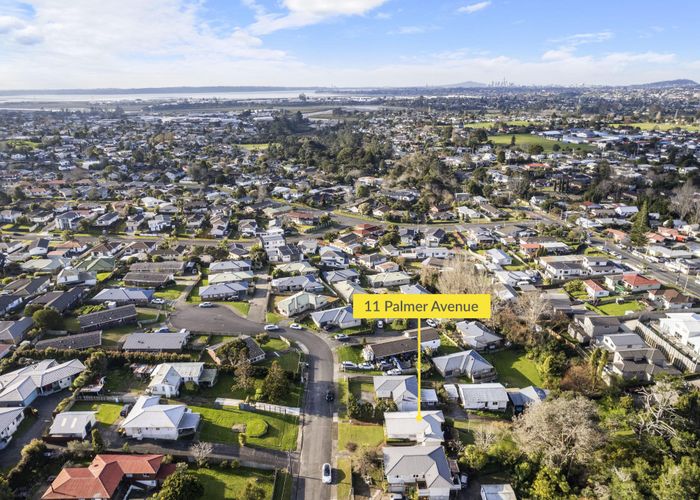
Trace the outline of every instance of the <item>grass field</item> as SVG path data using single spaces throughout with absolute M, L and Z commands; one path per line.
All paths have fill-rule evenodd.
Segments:
M 634 301 L 624 302 L 620 304 L 613 302 L 605 304 L 598 305 L 597 309 L 601 311 L 603 314 L 613 316 L 624 316 L 628 310 L 634 312 L 644 310 L 644 305 L 638 301 Z
M 463 350 L 458 346 L 448 337 L 444 334 L 440 334 L 440 340 L 441 344 L 437 354 L 441 355 L 445 355 L 452 354 Z
M 268 323 L 272 323 L 276 324 L 285 319 L 284 317 L 279 314 L 272 312 L 267 312 L 266 315 L 266 322 Z
M 240 313 L 240 316 L 247 317 L 250 307 L 250 303 L 246 302 L 227 301 L 222 303 L 230 306 Z
M 248 444 L 278 450 L 286 451 L 295 449 L 298 429 L 298 417 L 261 412 L 253 413 L 226 407 L 222 408 L 216 408 L 188 405 L 192 412 L 200 413 L 202 417 L 200 436 L 200 441 L 223 443 L 238 443 L 237 433 L 232 430 L 232 426 L 239 424 L 246 424 L 255 419 L 263 419 L 268 425 L 268 430 L 266 434 L 259 438 L 248 437 Z
M 354 378 L 349 380 L 349 393 L 353 395 L 356 399 L 362 399 L 362 394 L 374 394 L 374 387 L 373 382 L 369 381 L 361 381 Z
M 515 146 L 526 150 L 532 145 L 539 145 L 543 147 L 545 153 L 552 153 L 554 144 L 558 144 L 563 149 L 570 148 L 572 149 L 589 150 L 593 149 L 593 146 L 587 145 L 582 145 L 570 144 L 559 141 L 547 139 L 540 136 L 528 134 L 504 134 L 500 135 L 494 135 L 487 137 L 496 145 L 502 145 L 509 146 L 511 143 L 511 137 L 514 135 L 516 139 Z
M 340 346 L 337 350 L 340 362 L 345 361 L 350 361 L 356 363 L 362 363 L 363 361 L 361 356 L 362 348 L 361 346 Z
M 365 446 L 376 447 L 384 442 L 384 429 L 382 425 L 360 425 L 344 422 L 338 423 L 338 434 L 339 438 L 338 445 L 338 450 L 345 450 L 348 443 L 354 443 L 358 446 L 358 450 Z
M 183 284 L 176 284 L 165 287 L 164 289 L 155 292 L 153 296 L 166 300 L 177 300 L 181 295 L 184 291 L 187 286 Z
M 474 432 L 478 429 L 487 429 L 495 433 L 509 430 L 511 426 L 509 421 L 495 417 L 492 419 L 481 419 L 459 420 L 454 420 L 454 427 L 458 432 L 460 440 L 463 444 L 474 444 Z
M 261 144 L 251 143 L 247 143 L 245 144 L 238 144 L 237 146 L 243 149 L 245 149 L 251 151 L 257 151 L 266 150 L 270 147 L 268 143 Z
M 271 366 L 274 361 L 278 361 L 283 370 L 294 373 L 298 372 L 299 366 L 300 356 L 298 352 L 291 351 L 286 353 L 278 355 L 271 355 L 263 362 L 263 366 Z
M 74 404 L 70 411 L 97 411 L 96 418 L 97 422 L 105 426 L 109 426 L 115 423 L 119 416 L 122 406 L 121 404 L 115 403 L 100 402 L 94 403 L 86 401 L 81 401 Z
M 689 131 L 700 131 L 700 125 L 677 124 L 671 123 L 664 123 L 642 122 L 634 122 L 636 123 L 622 124 L 616 124 L 612 126 L 619 128 L 624 127 L 634 127 L 638 128 L 642 130 L 653 130 L 666 131 L 678 128 Z
M 289 348 L 287 343 L 280 339 L 274 338 L 270 338 L 269 341 L 262 345 L 261 344 L 261 348 L 267 352 L 276 351 L 283 351 Z
M 510 387 L 525 387 L 531 385 L 542 386 L 542 380 L 533 361 L 527 358 L 524 351 L 512 349 L 509 349 L 495 353 L 483 355 L 495 368 L 498 374 L 498 380 L 503 384 Z
M 486 129 L 494 127 L 496 124 L 505 123 L 510 126 L 527 126 L 532 124 L 531 122 L 524 120 L 509 120 L 502 122 L 497 120 L 495 121 L 487 121 L 468 123 L 464 124 L 465 128 L 469 128 Z
M 216 468 L 200 469 L 192 471 L 201 481 L 204 487 L 204 493 L 203 498 L 239 498 L 242 493 L 245 489 L 247 483 L 253 481 L 265 491 L 265 498 L 272 498 L 274 483 L 274 473 L 271 471 L 264 471 L 242 467 L 232 470 L 224 470 Z
M 255 379 L 255 389 L 246 393 L 246 392 L 238 388 L 234 388 L 235 378 L 232 374 L 223 374 L 219 376 L 214 387 L 201 388 L 196 394 L 201 397 L 213 400 L 217 398 L 224 398 L 245 400 L 248 397 L 254 398 L 256 389 L 261 388 L 264 383 L 264 379 Z M 302 390 L 302 386 L 297 383 L 291 384 L 289 390 L 281 404 L 295 407 L 299 406 Z
M 350 498 L 350 492 L 352 488 L 352 463 L 350 458 L 345 457 L 337 459 L 337 497 L 340 499 L 345 499 Z
M 143 390 L 147 387 L 148 383 L 146 380 L 139 379 L 135 377 L 129 368 L 120 368 L 116 369 L 112 369 L 108 372 L 105 383 L 105 389 L 111 392 L 119 393 L 132 392 L 139 392 Z

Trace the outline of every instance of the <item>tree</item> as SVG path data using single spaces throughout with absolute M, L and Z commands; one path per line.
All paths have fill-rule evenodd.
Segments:
M 14 500 L 15 496 L 11 489 L 8 480 L 4 476 L 0 475 L 0 500 Z
M 73 440 L 67 443 L 67 450 L 70 455 L 76 458 L 84 458 L 88 456 L 91 452 L 91 444 L 86 441 Z
M 53 330 L 58 329 L 62 326 L 63 320 L 61 315 L 54 308 L 45 308 L 35 311 L 32 315 L 32 319 L 37 327 L 43 330 Z
M 363 447 L 355 460 L 354 464 L 356 472 L 362 476 L 365 476 L 371 473 L 378 466 L 379 460 L 379 456 L 375 448 Z
M 251 247 L 250 252 L 250 256 L 251 260 L 255 266 L 260 267 L 264 266 L 268 261 L 268 257 L 266 252 L 262 246 L 258 244 L 256 244 Z
M 561 397 L 530 406 L 519 416 L 514 419 L 514 435 L 521 448 L 525 453 L 547 465 L 556 468 L 567 468 L 576 463 L 586 463 L 602 443 L 602 434 L 597 422 L 597 409 L 594 403 L 580 395 L 569 399 Z
M 558 498 L 566 498 L 570 491 L 570 487 L 565 478 L 559 470 L 546 466 L 540 469 L 532 485 L 530 492 L 533 498 L 537 499 L 548 500 Z
M 700 498 L 700 465 L 688 456 L 684 456 L 677 462 L 671 459 L 665 459 L 663 472 L 658 478 L 657 482 L 653 487 L 653 491 L 660 500 L 690 500 Z
M 198 442 L 191 446 L 190 450 L 194 459 L 199 467 L 206 467 L 209 456 L 213 453 L 214 449 L 213 444 L 208 442 Z
M 530 330 L 531 336 L 534 342 L 538 342 L 542 337 L 538 332 L 541 328 L 538 323 L 543 316 L 551 311 L 551 304 L 540 291 L 520 294 L 516 306 L 516 310 L 520 317 L 525 323 Z
M 95 453 L 100 453 L 104 450 L 105 446 L 103 438 L 98 428 L 93 428 L 91 435 L 92 446 Z
M 637 419 L 635 427 L 638 435 L 654 435 L 672 439 L 678 435 L 683 418 L 676 409 L 679 399 L 679 392 L 670 381 L 658 381 L 654 385 L 641 389 L 640 394 L 643 407 L 636 415 Z
M 234 373 L 236 377 L 236 381 L 233 387 L 243 390 L 244 392 L 248 392 L 254 389 L 253 367 L 248 357 L 247 349 L 242 349 L 238 351 L 235 364 Z
M 473 444 L 465 446 L 463 453 L 463 458 L 465 463 L 467 467 L 475 471 L 481 470 L 487 463 L 489 458 L 487 452 L 477 446 Z
M 688 221 L 687 216 L 695 211 L 696 207 L 695 193 L 695 189 L 691 180 L 689 180 L 684 184 L 674 190 L 671 202 L 672 207 L 682 220 Z
M 289 382 L 285 372 L 277 360 L 273 362 L 264 381 L 263 389 L 263 393 L 267 400 L 275 403 L 281 401 L 288 392 Z
M 249 480 L 246 484 L 245 490 L 244 490 L 242 499 L 246 500 L 264 500 L 266 496 L 265 490 L 254 480 Z
M 186 464 L 178 464 L 176 471 L 166 478 L 160 491 L 153 498 L 157 500 L 190 500 L 203 497 L 204 491 L 204 487 L 198 477 L 188 472 Z
M 440 275 L 437 281 L 437 288 L 442 293 L 491 293 L 493 288 L 493 282 L 490 276 L 478 268 L 464 256 L 460 256 L 454 258 L 450 263 L 450 269 L 445 269 Z
M 648 242 L 646 235 L 650 229 L 648 221 L 648 203 L 645 201 L 639 211 L 634 217 L 634 221 L 630 233 L 630 239 L 633 245 L 638 247 L 642 247 Z

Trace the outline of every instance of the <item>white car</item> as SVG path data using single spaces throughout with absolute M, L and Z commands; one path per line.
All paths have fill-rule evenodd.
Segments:
M 366 362 L 364 362 L 358 365 L 359 370 L 360 369 L 365 370 L 372 370 L 374 367 L 372 363 Z
M 341 366 L 345 369 L 352 369 L 357 368 L 357 364 L 353 362 L 349 361 L 343 361 L 341 364 Z
M 329 463 L 325 463 L 322 467 L 322 482 L 325 484 L 331 484 L 332 480 L 332 469 L 330 464 Z
M 384 321 L 382 320 L 378 320 L 376 323 L 376 327 L 379 329 L 383 329 L 384 327 Z
M 165 304 L 165 300 L 161 298 L 155 298 L 150 302 L 153 304 L 161 305 L 159 304 Z
M 334 337 L 335 340 L 340 341 L 346 341 L 350 339 L 350 338 L 348 335 L 344 334 L 340 333 L 342 334 L 336 334 Z
M 427 319 L 426 322 L 427 325 L 434 328 L 438 326 L 438 322 L 436 320 L 432 319 Z
M 211 308 L 216 306 L 212 303 L 210 302 L 203 302 L 198 305 L 199 308 Z
M 267 331 L 275 331 L 279 329 L 279 326 L 275 324 L 268 324 L 264 326 L 264 330 Z
M 302 325 L 301 325 L 297 323 L 293 323 L 289 325 L 290 328 L 294 330 L 301 330 L 303 329 Z
M 386 371 L 387 375 L 400 375 L 402 374 L 402 370 L 396 368 Z

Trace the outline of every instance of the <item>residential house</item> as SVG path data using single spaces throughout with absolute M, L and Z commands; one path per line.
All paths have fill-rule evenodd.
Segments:
M 25 415 L 24 413 L 25 409 L 22 407 L 5 407 L 0 409 L 0 450 L 4 449 L 11 441 L 14 434 L 23 420 Z
M 37 363 L 0 375 L 0 407 L 7 407 L 28 406 L 39 396 L 49 395 L 69 387 L 76 376 L 86 368 L 80 361 L 76 359 L 60 363 L 53 359 L 46 359 Z
M 410 284 L 411 278 L 407 273 L 400 271 L 398 272 L 394 272 L 382 273 L 368 276 L 367 280 L 371 288 L 391 288 L 398 287 L 402 285 Z
M 124 277 L 123 281 L 127 286 L 151 288 L 160 288 L 164 287 L 174 279 L 172 274 L 166 273 L 129 271 Z
M 237 337 L 244 342 L 246 347 L 248 360 L 253 364 L 263 361 L 266 357 L 266 353 L 257 343 L 252 337 L 244 335 Z M 234 341 L 234 339 L 229 339 L 229 340 L 207 347 L 207 352 L 216 365 L 222 365 L 223 361 L 219 356 L 219 351 L 221 347 L 230 342 Z
M 461 336 L 463 342 L 473 349 L 480 350 L 494 349 L 501 346 L 503 342 L 503 338 L 496 334 L 479 321 L 461 321 L 455 324 L 457 331 Z
M 328 297 L 301 291 L 276 303 L 276 307 L 281 314 L 286 317 L 289 317 L 309 311 L 315 311 L 327 305 L 328 303 Z
M 461 403 L 464 408 L 468 410 L 478 410 L 505 411 L 507 407 L 509 400 L 507 392 L 502 384 L 498 383 L 483 383 L 481 384 L 458 384 L 457 386 Z
M 620 283 L 624 288 L 633 293 L 637 293 L 652 290 L 657 290 L 661 288 L 661 283 L 657 280 L 652 278 L 648 278 L 636 273 L 623 273 Z
M 192 435 L 196 432 L 201 418 L 200 414 L 191 412 L 185 404 L 160 404 L 160 396 L 140 396 L 137 400 L 129 413 L 119 425 L 126 436 L 140 440 L 145 438 L 150 439 L 176 440 L 183 436 Z
M 0 315 L 5 315 L 17 309 L 22 305 L 24 301 L 24 297 L 20 295 L 8 294 L 0 295 Z
M 119 288 L 106 288 L 97 293 L 95 296 L 90 299 L 90 302 L 95 303 L 112 302 L 119 306 L 131 304 L 138 305 L 148 305 L 152 298 L 154 292 L 153 290 L 137 288 L 127 288 L 121 287 Z
M 180 332 L 160 333 L 134 333 L 127 335 L 121 348 L 126 351 L 157 352 L 180 352 L 186 344 L 189 338 L 189 332 L 185 331 Z
M 219 283 L 203 286 L 199 290 L 199 295 L 202 300 L 207 301 L 211 301 L 228 300 L 239 301 L 246 298 L 249 285 L 247 281 L 240 281 L 242 282 L 223 283 Z
M 597 282 L 589 279 L 583 282 L 585 290 L 589 298 L 596 300 L 597 299 L 608 296 L 610 292 L 605 288 Z
M 13 321 L 0 321 L 0 342 L 17 345 L 21 343 L 25 338 L 26 334 L 33 328 L 34 324 L 32 317 L 21 317 L 20 319 Z
M 445 421 L 442 411 L 427 411 L 421 412 L 421 419 L 417 419 L 417 412 L 412 411 L 408 412 L 384 412 L 385 430 L 386 439 L 411 441 L 420 444 L 441 444 L 444 440 L 444 434 L 442 429 L 442 425 Z
M 538 404 L 545 400 L 549 393 L 546 389 L 542 389 L 534 386 L 530 386 L 520 389 L 517 388 L 508 390 L 508 396 L 513 407 L 515 413 L 520 413 L 526 409 L 529 406 Z
M 56 282 L 57 286 L 70 287 L 78 285 L 95 286 L 97 281 L 95 272 L 85 271 L 75 268 L 64 268 L 57 274 Z
M 323 284 L 318 281 L 314 275 L 307 275 L 305 276 L 294 276 L 271 279 L 270 284 L 271 290 L 275 293 L 279 293 L 303 291 L 314 293 L 318 293 L 324 290 Z
M 356 327 L 361 325 L 361 320 L 354 317 L 351 305 L 350 306 L 340 307 L 318 311 L 311 314 L 311 318 L 315 325 L 320 328 L 336 327 L 340 329 L 344 329 Z
M 83 440 L 87 438 L 96 424 L 96 411 L 66 411 L 56 415 L 48 432 L 50 437 L 66 440 Z
M 674 289 L 666 289 L 662 290 L 652 290 L 648 291 L 648 299 L 658 306 L 666 310 L 672 310 L 687 309 L 693 307 L 694 301 L 692 298 Z
M 88 331 L 102 329 L 106 329 L 110 327 L 137 323 L 137 312 L 134 305 L 126 305 L 87 314 L 77 317 L 82 331 Z
M 412 375 L 402 376 L 391 376 L 386 375 L 382 376 L 373 376 L 373 382 L 376 399 L 391 399 L 396 405 L 398 410 L 402 412 L 407 411 L 417 411 L 418 407 L 418 386 L 416 377 Z
M 434 500 L 448 500 L 457 491 L 461 489 L 459 482 L 453 479 L 452 472 L 444 450 L 441 445 L 423 444 L 414 446 L 384 446 L 383 451 L 383 460 L 384 472 L 390 492 L 404 494 L 408 488 L 415 488 L 419 497 Z
M 402 337 L 372 344 L 368 344 L 363 348 L 362 355 L 366 361 L 377 362 L 393 357 L 401 359 L 409 359 L 416 355 L 418 347 L 416 340 L 417 338 L 417 330 L 407 330 Z M 423 328 L 421 334 L 421 349 L 433 352 L 440 348 L 440 334 L 433 328 Z
M 475 383 L 492 381 L 496 379 L 497 375 L 495 368 L 479 354 L 472 349 L 467 351 L 461 351 L 446 355 L 432 358 L 432 361 L 437 371 L 444 377 L 468 376 Z
M 192 383 L 198 386 L 213 386 L 216 375 L 216 370 L 206 369 L 204 363 L 200 362 L 177 362 L 173 363 L 163 363 L 156 366 L 150 374 L 151 379 L 146 392 L 152 395 L 158 395 L 170 398 L 178 396 L 180 388 L 184 383 Z
M 36 342 L 34 348 L 38 350 L 42 350 L 50 348 L 57 349 L 87 349 L 102 346 L 102 330 L 95 331 L 54 337 L 48 337 Z

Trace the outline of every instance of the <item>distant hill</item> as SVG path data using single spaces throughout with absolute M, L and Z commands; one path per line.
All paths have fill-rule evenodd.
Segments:
M 675 79 L 677 80 L 672 80 L 653 82 L 642 84 L 632 85 L 632 87 L 639 88 L 662 88 L 685 87 L 695 87 L 699 85 L 698 83 L 693 80 L 687 79 Z
M 453 84 L 441 85 L 436 86 L 436 88 L 471 88 L 486 87 L 487 85 L 483 83 L 479 82 L 471 81 L 462 82 Z

